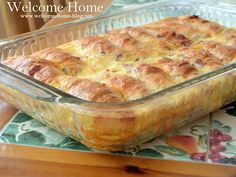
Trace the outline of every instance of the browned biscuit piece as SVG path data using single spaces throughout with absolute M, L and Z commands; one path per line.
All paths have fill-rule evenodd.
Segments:
M 74 56 L 69 53 L 62 50 L 58 48 L 49 48 L 37 52 L 32 55 L 32 56 L 42 58 L 50 61 L 56 65 L 58 67 L 66 74 L 74 75 L 78 73 L 81 69 L 82 62 L 80 58 Z

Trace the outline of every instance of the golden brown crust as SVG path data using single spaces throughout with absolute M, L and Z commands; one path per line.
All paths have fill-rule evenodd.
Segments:
M 179 47 L 190 46 L 191 42 L 187 37 L 173 29 L 171 29 L 167 27 L 161 27 L 159 28 L 147 28 L 148 33 L 149 32 L 157 38 L 157 39 L 166 41 L 167 42 L 173 44 L 175 48 Z
M 25 74 L 55 87 L 65 91 L 73 95 L 85 100 L 99 102 L 120 102 L 125 101 L 116 94 L 109 88 L 104 84 L 97 82 L 85 79 L 81 79 L 76 77 L 64 75 L 62 71 L 56 69 L 55 65 L 49 61 L 38 58 L 31 57 L 27 58 L 18 58 L 14 60 L 7 60 L 4 64 L 13 68 Z
M 109 35 L 105 36 L 115 45 L 119 47 L 123 48 L 127 50 L 134 55 L 142 57 L 144 57 L 148 56 L 148 52 L 149 51 L 145 50 L 145 46 L 143 44 L 127 33 L 120 33 L 119 31 L 115 31 L 117 32 L 112 32 L 107 34 Z
M 139 98 L 143 97 L 149 93 L 142 83 L 134 78 L 127 75 L 108 75 L 107 78 L 107 85 L 111 87 L 114 90 L 122 95 L 126 100 L 130 100 Z
M 126 28 L 121 30 L 120 32 L 123 34 L 128 34 L 132 36 L 133 37 L 140 37 L 135 39 L 138 39 L 139 41 L 141 37 L 141 40 L 142 40 L 146 39 L 147 41 L 155 39 L 154 37 L 153 39 L 153 35 L 152 35 L 145 30 L 145 28 L 141 27 L 126 27 Z
M 205 32 L 203 32 L 198 29 L 194 28 L 193 27 L 189 25 L 185 25 L 180 23 L 172 22 L 174 23 L 166 23 L 162 25 L 173 30 L 178 31 L 179 31 L 184 35 L 190 39 L 195 40 L 203 39 L 210 36 L 209 35 L 207 32 L 203 31 Z
M 147 47 L 151 55 L 151 52 L 155 52 L 156 48 L 158 48 L 162 50 L 170 50 L 170 46 L 169 48 L 168 43 L 169 42 L 161 40 L 157 38 L 145 29 L 148 29 L 145 27 L 128 27 L 124 29 L 119 32 L 123 34 L 128 34 L 132 36 L 134 38 L 147 46 Z
M 56 67 L 43 67 L 43 68 L 39 70 L 39 71 L 35 73 L 33 77 L 36 79 L 41 81 L 50 85 L 51 83 L 54 79 L 62 74 L 62 72 L 56 69 L 54 68 Z
M 65 84 L 63 88 L 65 88 L 69 91 L 67 92 L 82 99 L 97 102 L 120 102 L 125 101 L 122 99 L 109 88 L 104 84 L 102 84 L 98 82 L 90 81 L 92 80 L 73 78 L 66 78 L 68 81 L 66 86 Z
M 223 31 L 224 29 L 225 28 L 216 23 L 203 19 L 198 16 L 194 15 L 190 16 L 178 17 L 175 17 L 167 18 L 156 23 L 149 25 L 152 26 L 157 27 L 164 26 L 181 32 L 187 36 L 191 37 L 192 39 L 197 38 L 203 38 L 213 36 Z
M 88 48 L 92 51 L 96 53 L 103 54 L 112 54 L 118 57 L 125 51 L 119 48 L 118 48 L 109 41 L 102 37 L 98 36 L 91 36 L 93 37 L 83 38 L 83 39 L 79 41 L 79 45 L 83 48 Z
M 224 41 L 227 42 L 229 45 L 236 46 L 236 30 L 234 29 L 226 29 L 222 32 L 221 37 L 226 40 Z
M 184 79 L 191 78 L 197 75 L 197 71 L 196 67 L 191 64 L 187 61 L 183 60 L 175 60 L 167 58 L 163 58 L 163 59 L 158 60 L 156 64 L 157 66 L 161 67 L 167 72 L 171 73 L 173 76 L 178 77 L 182 77 Z
M 74 75 L 78 73 L 81 69 L 82 62 L 80 58 L 74 56 L 69 53 L 65 52 L 62 50 L 58 48 L 49 48 L 37 52 L 32 55 L 32 56 L 42 58 L 50 61 L 56 65 L 58 67 L 66 74 Z
M 54 64 L 49 61 L 40 58 L 30 57 L 27 58 L 21 57 L 18 58 L 13 60 L 7 60 L 4 62 L 2 63 L 4 64 L 11 67 L 12 68 L 29 76 L 33 77 L 37 77 L 38 80 L 45 82 L 47 79 L 52 78 L 55 76 L 62 74 L 62 72 L 61 72 L 55 68 Z
M 209 51 L 214 54 L 214 55 L 218 57 L 226 63 L 227 63 L 231 62 L 236 61 L 236 47 L 225 45 L 218 42 L 212 41 L 200 41 L 202 42 L 198 42 L 195 46 L 200 48 L 204 48 L 204 49 Z
M 182 48 L 179 53 L 180 57 L 184 58 L 186 60 L 196 64 L 196 65 L 200 65 L 200 67 L 202 67 L 206 66 L 213 70 L 218 68 L 224 66 L 224 65 L 220 58 L 219 58 L 215 56 L 211 53 L 203 49 L 184 48 L 183 48 Z
M 155 89 L 156 90 L 169 86 L 172 82 L 169 75 L 164 71 L 162 69 L 149 64 L 141 64 L 137 66 L 136 71 L 139 77 L 141 77 L 143 80 L 145 82 L 152 85 Z
M 204 32 L 208 32 L 210 35 L 214 35 L 222 31 L 224 28 L 220 25 L 216 23 L 208 21 L 208 20 L 200 18 L 199 16 L 194 15 L 192 16 L 187 16 L 182 19 L 182 20 L 185 25 L 189 24 L 195 28 L 200 30 Z
M 83 79 L 71 76 L 57 76 L 51 83 L 51 85 L 67 92 L 77 97 L 88 101 L 101 102 L 120 102 L 124 101 L 120 96 L 115 93 L 109 88 L 104 84 L 97 82 L 85 79 Z

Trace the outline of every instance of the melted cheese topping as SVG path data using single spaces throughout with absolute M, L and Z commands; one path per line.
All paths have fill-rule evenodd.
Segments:
M 236 30 L 231 28 L 224 27 L 216 23 L 205 20 L 195 16 L 186 16 L 182 17 L 177 17 L 167 18 L 158 22 L 138 27 L 128 27 L 124 29 L 117 30 L 98 36 L 94 36 L 74 41 L 61 45 L 56 48 L 43 50 L 31 55 L 39 60 L 49 60 L 51 72 L 57 81 L 52 83 L 47 80 L 42 80 L 54 86 L 84 99 L 89 98 L 89 101 L 93 101 L 100 100 L 96 97 L 103 97 L 102 101 L 108 102 L 117 101 L 126 101 L 142 97 L 168 87 L 213 70 L 236 61 Z M 5 62 L 7 65 L 34 77 L 35 73 L 39 72 L 41 68 L 35 66 L 29 71 L 21 68 L 29 67 L 29 64 L 21 65 L 16 64 L 13 59 L 9 59 L 10 61 Z M 63 89 L 65 84 L 60 82 L 73 82 L 69 89 Z M 97 82 L 100 89 L 95 92 L 99 95 L 94 95 L 93 90 L 88 87 L 96 87 Z M 82 90 L 94 96 L 80 96 Z M 62 81 L 58 80 L 58 75 L 65 75 Z M 77 81 L 66 77 L 74 77 L 80 79 Z M 56 69 L 52 70 L 53 64 Z M 104 97 L 104 93 L 108 95 Z M 76 84 L 80 85 L 79 88 Z

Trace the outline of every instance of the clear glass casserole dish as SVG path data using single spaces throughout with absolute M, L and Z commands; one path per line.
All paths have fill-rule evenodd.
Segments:
M 98 103 L 82 100 L 29 77 L 0 64 L 0 98 L 6 101 L 10 104 L 58 131 L 79 141 L 90 147 L 101 150 L 119 151 L 134 146 L 149 140 L 159 135 L 200 117 L 236 99 L 236 62 L 229 65 L 174 86 L 168 88 L 142 98 L 131 101 L 120 103 Z M 222 5 L 213 5 L 210 3 L 203 3 L 195 1 L 181 1 L 162 1 L 124 11 L 121 11 L 111 15 L 103 15 L 98 17 L 77 22 L 72 22 L 59 26 L 26 34 L 5 40 L 0 42 L 0 51 L 1 61 L 11 57 L 31 54 L 37 51 L 45 48 L 52 47 L 80 38 L 98 34 L 102 34 L 115 29 L 123 28 L 129 26 L 137 26 L 146 24 L 157 21 L 163 18 L 172 16 L 197 15 L 203 18 L 220 23 L 225 26 L 232 27 L 236 26 L 236 14 L 233 8 Z

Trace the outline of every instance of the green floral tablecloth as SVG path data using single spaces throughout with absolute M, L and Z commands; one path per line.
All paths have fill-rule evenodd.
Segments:
M 131 149 L 125 152 L 117 152 L 114 154 L 134 156 L 142 156 L 146 157 L 178 160 L 191 161 L 200 161 L 212 163 L 219 163 L 236 165 L 236 103 L 234 103 L 213 113 L 212 117 L 206 116 L 177 130 L 165 135 L 160 136 L 144 144 Z M 64 149 L 84 151 L 93 151 L 101 153 L 112 153 L 110 152 L 101 152 L 90 149 L 82 144 L 55 131 L 47 127 L 43 124 L 33 119 L 22 112 L 18 112 L 12 119 L 8 125 L 1 131 L 0 138 L 0 142 L 5 143 L 10 143 L 31 146 L 36 146 L 43 147 Z

